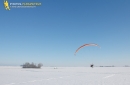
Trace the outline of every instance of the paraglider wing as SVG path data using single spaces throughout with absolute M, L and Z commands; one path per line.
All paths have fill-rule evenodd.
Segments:
M 74 55 L 76 55 L 77 52 L 82 48 L 86 46 L 98 46 L 99 48 L 99 45 L 97 44 L 91 43 L 89 44 L 85 44 L 81 46 L 76 50 Z

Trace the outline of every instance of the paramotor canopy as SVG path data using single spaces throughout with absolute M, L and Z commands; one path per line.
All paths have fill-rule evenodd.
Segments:
M 101 47 L 97 44 L 91 43 L 89 44 L 85 44 L 81 46 L 76 50 L 74 55 L 76 55 L 77 52 L 82 48 L 86 46 L 96 46 Z

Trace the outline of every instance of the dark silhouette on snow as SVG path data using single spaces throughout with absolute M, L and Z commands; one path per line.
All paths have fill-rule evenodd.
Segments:
M 44 65 L 40 63 L 37 65 L 32 62 L 32 64 L 31 64 L 27 62 L 21 66 L 24 68 L 40 68 Z
M 94 65 L 92 64 L 89 66 L 93 68 Z

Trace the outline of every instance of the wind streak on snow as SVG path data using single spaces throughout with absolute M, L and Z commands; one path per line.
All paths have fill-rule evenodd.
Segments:
M 5 84 L 8 85 L 14 85 L 16 83 L 12 83 L 10 84 Z
M 116 74 L 114 74 L 110 75 L 103 78 L 108 78 L 114 76 Z

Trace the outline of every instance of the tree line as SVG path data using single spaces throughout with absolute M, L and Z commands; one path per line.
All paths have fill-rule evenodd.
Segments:
M 32 61 L 32 63 L 27 62 L 21 66 L 24 68 L 40 68 L 44 65 L 42 63 L 36 64 L 35 65 Z

